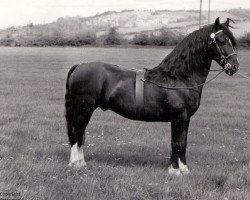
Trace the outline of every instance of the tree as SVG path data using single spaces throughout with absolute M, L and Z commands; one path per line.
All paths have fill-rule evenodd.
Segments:
M 150 44 L 149 40 L 149 36 L 148 35 L 144 33 L 142 33 L 135 35 L 135 36 L 132 41 L 133 44 L 145 46 L 145 45 L 149 45 Z
M 30 28 L 33 28 L 34 27 L 33 22 L 30 22 L 26 25 Z
M 0 44 L 4 46 L 14 46 L 15 45 L 15 41 L 12 35 L 10 34 L 8 34 L 0 40 Z
M 106 45 L 120 45 L 121 43 L 122 38 L 120 34 L 117 31 L 115 27 L 111 27 L 107 35 L 104 36 L 103 44 Z

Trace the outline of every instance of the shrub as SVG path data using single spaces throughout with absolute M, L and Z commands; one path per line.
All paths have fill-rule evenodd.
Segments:
M 105 35 L 101 37 L 101 41 L 102 45 L 120 45 L 122 42 L 122 37 L 117 31 L 115 27 L 111 27 L 108 33 L 108 34 Z
M 134 9 L 125 9 L 120 12 L 134 12 Z
M 27 27 L 32 28 L 34 27 L 33 22 L 29 22 L 27 25 Z
M 132 44 L 146 46 L 144 45 L 148 45 L 150 44 L 149 37 L 148 35 L 144 33 L 139 33 L 141 34 L 136 34 L 132 41 Z
M 59 32 L 54 32 L 54 34 L 42 35 L 41 35 L 38 37 L 30 37 L 25 39 L 25 43 L 23 43 L 23 46 L 78 46 L 91 45 L 95 45 L 96 40 L 96 36 L 95 33 L 91 33 L 89 32 L 80 34 L 76 34 L 65 37 L 64 34 L 60 34 Z
M 166 28 L 163 28 L 159 31 L 161 32 L 157 35 L 151 34 L 150 40 L 152 45 L 161 46 L 173 45 L 175 42 L 175 34 L 174 36 L 173 32 Z
M 139 45 L 143 45 L 143 46 L 147 45 L 162 46 L 172 46 L 178 44 L 178 42 L 184 38 L 184 36 L 180 34 L 175 34 L 174 32 L 167 28 L 164 27 L 160 29 L 158 34 L 154 34 L 152 33 L 149 35 L 142 33 L 135 35 L 134 39 L 132 40 L 132 44 Z
M 66 39 L 64 38 L 62 38 L 62 40 L 64 39 L 64 43 L 63 46 L 78 46 L 91 45 L 95 45 L 96 43 L 96 34 L 94 33 L 86 32 L 88 33 L 84 33 L 71 36 L 73 37 L 68 38 L 68 40 L 69 41 L 65 42 Z
M 249 47 L 250 47 L 250 33 L 246 33 L 246 34 L 238 39 L 238 42 L 240 46 Z
M 3 46 L 15 46 L 15 41 L 11 34 L 8 34 L 0 40 L 0 44 Z

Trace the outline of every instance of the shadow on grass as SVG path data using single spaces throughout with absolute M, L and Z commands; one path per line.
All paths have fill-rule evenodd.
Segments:
M 167 168 L 167 167 L 170 163 L 170 159 L 163 155 L 168 155 L 169 157 L 170 153 L 169 152 L 165 152 L 160 155 L 154 152 L 153 153 L 151 148 L 143 147 L 144 148 L 139 150 L 138 151 L 139 147 L 130 147 L 132 146 L 128 147 L 130 150 L 129 152 L 126 147 L 122 152 L 116 151 L 116 149 L 114 149 L 107 151 L 100 149 L 98 151 L 94 152 L 91 154 L 86 155 L 86 161 L 88 162 L 95 161 L 108 164 L 108 165 L 117 166 L 145 166 L 163 168 Z

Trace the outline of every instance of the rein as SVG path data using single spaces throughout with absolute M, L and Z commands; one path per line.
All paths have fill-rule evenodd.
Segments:
M 249 79 L 250 79 L 250 77 L 249 77 L 238 72 L 236 72 L 237 74 L 244 78 Z
M 181 87 L 170 87 L 161 85 L 156 83 L 152 81 L 147 80 L 143 78 L 142 80 L 141 78 L 141 81 L 150 83 L 155 85 L 161 88 L 168 89 L 192 89 L 200 87 L 212 81 L 218 77 L 221 73 L 225 71 L 224 69 L 221 69 L 214 77 L 203 83 L 199 84 L 195 86 Z
M 141 80 L 141 81 L 150 83 L 155 85 L 161 88 L 168 89 L 192 89 L 197 88 L 203 86 L 208 83 L 212 81 L 218 77 L 221 73 L 225 71 L 225 69 L 217 70 L 212 70 L 214 69 L 210 70 L 211 71 L 219 71 L 214 77 L 205 82 L 201 84 L 195 85 L 197 86 L 181 87 L 169 87 L 158 84 L 152 81 L 147 80 L 143 78 L 139 80 Z M 244 75 L 238 72 L 235 72 L 239 75 L 244 78 L 249 79 L 250 79 L 250 77 Z

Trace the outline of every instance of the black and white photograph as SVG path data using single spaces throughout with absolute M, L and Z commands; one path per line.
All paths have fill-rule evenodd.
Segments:
M 250 200 L 250 0 L 219 0 L 137 0 L 38 0 L 0 0 L 0 200 L 192 200 Z

